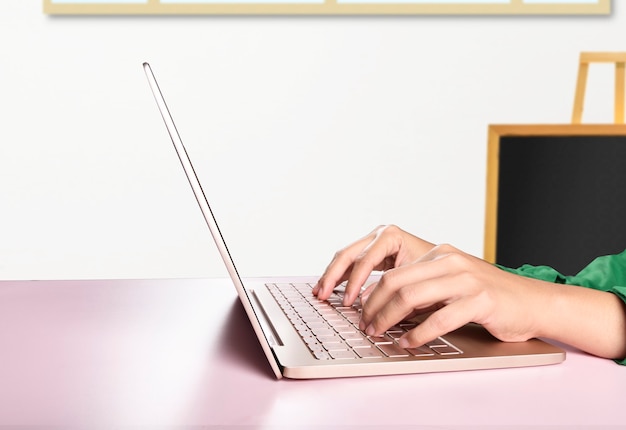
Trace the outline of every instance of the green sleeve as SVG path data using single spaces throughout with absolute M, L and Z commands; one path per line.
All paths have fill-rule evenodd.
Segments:
M 616 295 L 626 303 L 626 250 L 618 254 L 598 257 L 576 275 L 570 276 L 563 275 L 551 267 L 545 266 L 540 266 L 524 265 L 516 269 L 499 266 L 503 270 L 523 276 L 556 283 L 581 286 L 602 291 L 610 292 Z M 626 366 L 626 358 L 615 361 Z

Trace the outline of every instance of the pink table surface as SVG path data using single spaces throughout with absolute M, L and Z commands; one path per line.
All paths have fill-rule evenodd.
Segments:
M 626 369 L 608 360 L 593 357 L 569 348 L 564 364 L 543 367 L 431 374 L 300 381 L 274 378 L 228 279 L 174 279 L 166 280 L 14 281 L 0 281 L 0 426 L 32 425 L 86 428 L 90 427 L 195 428 L 287 429 L 360 428 L 367 424 L 376 428 L 483 428 L 488 425 L 517 429 L 556 425 L 581 428 L 626 424 L 626 417 L 621 410 L 626 396 Z

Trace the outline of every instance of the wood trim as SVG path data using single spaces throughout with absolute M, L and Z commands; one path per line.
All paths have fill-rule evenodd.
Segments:
M 54 3 L 50 0 L 43 0 L 43 9 L 46 14 L 57 15 L 188 15 L 195 14 L 218 15 L 299 15 L 303 14 L 324 15 L 406 15 L 448 15 L 455 14 L 478 15 L 509 15 L 513 14 L 536 15 L 559 15 L 568 14 L 603 15 L 611 13 L 611 0 L 600 0 L 593 4 L 530 4 L 515 0 L 499 4 L 471 3 L 442 4 L 435 1 L 431 3 L 393 3 L 389 0 L 383 0 L 379 3 L 341 3 L 336 0 L 323 0 L 319 3 L 300 4 L 296 3 L 273 4 L 268 2 L 264 4 L 248 3 L 223 3 L 164 4 L 157 0 L 148 0 L 144 3 L 136 4 L 106 4 L 106 0 L 101 3 L 85 4 L 68 4 Z
M 572 119 L 572 124 L 578 124 L 582 122 L 582 115 L 584 106 L 584 102 L 586 90 L 586 85 L 588 73 L 588 63 L 582 63 L 582 61 L 579 65 L 574 104 Z
M 488 133 L 487 166 L 485 212 L 484 259 L 491 263 L 495 263 L 496 255 L 497 235 L 497 219 L 498 197 L 499 162 L 500 142 L 500 135 L 490 125 Z
M 626 91 L 625 78 L 626 52 L 581 52 L 580 56 L 572 119 L 572 124 L 578 124 L 582 122 L 582 118 L 589 64 L 592 63 L 615 63 L 615 88 L 614 111 L 614 123 L 619 124 L 624 124 L 624 118 L 625 92 Z
M 616 63 L 615 78 L 615 105 L 614 122 L 617 124 L 624 124 L 625 95 L 626 93 L 626 62 L 620 62 Z
M 485 225 L 483 250 L 483 258 L 490 263 L 494 263 L 496 259 L 497 247 L 497 228 L 499 165 L 500 142 L 502 137 L 509 136 L 595 136 L 626 135 L 626 124 L 503 124 L 501 125 L 489 125 L 488 130 L 485 214 Z
M 580 55 L 580 63 L 603 62 L 607 62 L 611 63 L 620 62 L 626 62 L 626 52 L 582 52 Z

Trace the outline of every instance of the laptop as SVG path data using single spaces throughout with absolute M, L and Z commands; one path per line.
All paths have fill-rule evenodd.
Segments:
M 256 335 L 276 377 L 281 378 L 308 379 L 441 372 L 546 365 L 560 363 L 565 359 L 565 351 L 539 339 L 516 343 L 500 342 L 479 325 L 469 324 L 419 348 L 404 349 L 399 347 L 396 339 L 419 323 L 418 319 L 398 323 L 382 336 L 371 337 L 358 330 L 360 311 L 359 302 L 350 307 L 343 307 L 341 287 L 326 301 L 320 301 L 310 292 L 317 279 L 302 277 L 290 279 L 282 277 L 264 279 L 252 278 L 241 278 L 173 120 L 149 63 L 144 63 L 143 67 L 161 115 L 200 209 Z

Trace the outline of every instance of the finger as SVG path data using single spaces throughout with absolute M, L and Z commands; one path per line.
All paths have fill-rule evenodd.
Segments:
M 339 274 L 338 276 L 333 276 L 325 274 L 319 279 L 314 287 L 313 286 L 312 293 L 315 295 L 321 300 L 326 300 L 330 295 L 334 288 L 338 285 L 347 280 L 349 275 L 351 271 L 351 267 L 347 268 L 343 274 Z
M 440 260 L 419 261 L 410 265 L 397 268 L 388 271 L 381 277 L 376 289 L 372 291 L 363 307 L 360 328 L 365 331 L 372 324 L 375 332 L 383 331 L 417 309 L 423 309 L 432 306 L 445 297 L 447 293 L 442 288 L 442 280 L 449 276 L 449 268 Z
M 342 282 L 347 281 L 352 271 L 352 267 L 355 260 L 375 237 L 375 231 L 366 236 L 336 253 L 331 262 L 327 267 L 315 286 L 312 291 L 314 295 L 315 293 L 320 299 L 324 300 L 328 298 L 335 287 Z
M 468 323 L 476 320 L 477 309 L 474 301 L 470 298 L 463 298 L 444 307 L 433 313 L 420 324 L 402 336 L 399 340 L 399 346 L 406 348 L 411 348 L 421 346 L 439 337 L 447 334 L 459 328 Z
M 354 260 L 352 266 L 352 270 L 348 278 L 344 300 L 344 305 L 349 306 L 354 302 L 371 273 L 376 270 L 386 270 L 394 267 L 395 256 L 398 252 L 402 243 L 401 239 L 398 235 L 392 234 L 384 234 L 388 227 L 383 227 L 376 232 L 376 236 Z
M 369 320 L 363 316 L 358 327 L 368 335 L 380 335 L 394 325 L 404 320 L 410 315 L 426 310 L 435 308 L 437 303 L 436 299 L 427 301 L 420 297 L 419 290 L 412 286 L 405 286 L 398 290 L 384 306 Z
M 360 297 L 361 303 L 363 305 L 366 303 L 369 298 L 369 297 L 374 290 L 378 284 L 378 282 L 374 282 L 362 289 Z

